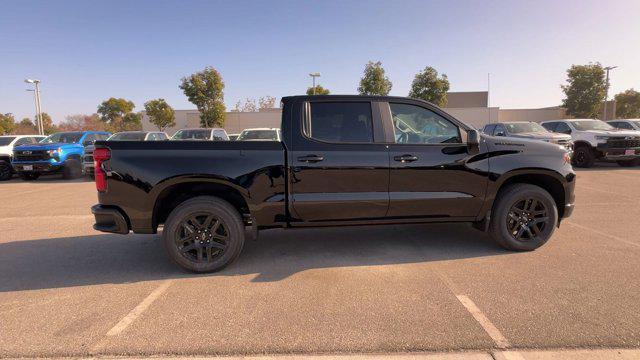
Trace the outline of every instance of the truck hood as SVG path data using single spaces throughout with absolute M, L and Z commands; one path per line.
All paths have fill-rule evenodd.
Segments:
M 65 143 L 43 143 L 41 144 L 36 144 L 24 145 L 16 147 L 15 150 L 54 150 L 60 148 L 64 148 L 62 149 L 81 146 L 80 145 L 80 144 L 71 143 L 73 144 Z
M 542 140 L 571 140 L 571 136 L 566 134 L 553 133 L 545 132 L 531 132 L 527 133 L 522 133 L 514 134 L 510 135 L 511 137 L 522 138 Z
M 526 153 L 534 156 L 535 154 L 545 156 L 560 154 L 566 152 L 566 148 L 554 143 L 542 141 L 538 138 L 504 137 L 489 136 L 489 135 L 484 134 L 480 136 L 487 144 L 491 152 L 503 152 Z

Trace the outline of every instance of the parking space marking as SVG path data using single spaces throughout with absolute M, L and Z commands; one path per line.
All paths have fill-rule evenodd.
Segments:
M 582 225 L 580 225 L 571 221 L 565 221 L 565 223 L 578 228 L 589 231 L 602 236 L 605 237 L 621 242 L 637 247 L 640 247 L 640 243 L 635 243 L 631 241 L 621 238 L 617 236 L 606 233 L 589 227 Z
M 504 349 L 508 348 L 511 346 L 509 342 L 497 328 L 482 312 L 470 298 L 464 295 L 456 295 L 456 297 L 482 327 L 485 331 L 494 341 L 499 348 Z
M 159 286 L 140 303 L 119 322 L 112 328 L 107 332 L 106 336 L 109 337 L 116 336 L 123 332 L 126 328 L 136 320 L 143 312 L 147 310 L 152 303 L 166 291 L 173 282 L 174 280 L 170 279 L 166 280 Z
M 37 216 L 28 216 L 29 220 L 33 219 L 35 220 L 42 219 L 92 219 L 95 217 L 92 215 L 44 215 L 40 216 L 36 215 Z M 0 217 L 0 221 L 9 221 L 24 220 L 26 217 Z

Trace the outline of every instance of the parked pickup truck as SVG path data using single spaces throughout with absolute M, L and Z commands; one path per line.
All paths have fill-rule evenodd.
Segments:
M 104 132 L 83 131 L 85 132 L 63 132 L 55 133 L 42 140 L 38 144 L 24 145 L 15 148 L 12 163 L 13 167 L 23 180 L 34 180 L 43 174 L 62 173 L 65 179 L 71 179 L 81 176 L 83 172 L 82 165 L 82 160 L 85 146 L 92 144 L 96 140 L 104 140 L 111 134 Z
M 571 135 L 550 132 L 546 129 L 537 123 L 531 122 L 502 122 L 500 123 L 493 123 L 485 125 L 482 132 L 486 134 L 496 136 L 511 137 L 533 139 L 553 143 L 564 146 L 571 151 L 573 146 Z
M 554 120 L 542 122 L 541 125 L 549 131 L 571 135 L 574 143 L 574 153 L 572 158 L 573 164 L 577 167 L 581 167 L 588 168 L 593 166 L 596 160 L 613 162 L 617 162 L 621 166 L 625 167 L 634 166 L 637 160 L 640 159 L 640 131 L 630 130 L 619 130 L 600 120 L 594 119 L 564 119 L 562 120 Z
M 575 177 L 566 148 L 555 144 L 530 140 L 483 135 L 431 104 L 420 100 L 396 97 L 340 96 L 296 96 L 283 98 L 282 141 L 235 141 L 97 142 L 94 154 L 99 204 L 92 207 L 96 230 L 122 234 L 131 232 L 153 234 L 162 225 L 162 242 L 171 259 L 189 271 L 206 272 L 221 269 L 239 256 L 246 237 L 254 238 L 260 229 L 380 224 L 449 222 L 469 222 L 490 234 L 503 247 L 513 250 L 534 250 L 547 242 L 562 218 L 568 217 L 573 211 Z

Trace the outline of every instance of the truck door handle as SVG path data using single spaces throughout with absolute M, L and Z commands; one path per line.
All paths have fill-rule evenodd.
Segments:
M 394 156 L 394 160 L 396 161 L 405 163 L 406 162 L 410 162 L 417 161 L 418 159 L 418 157 L 410 154 L 403 154 L 405 155 Z
M 313 155 L 308 155 L 304 156 L 301 156 L 296 159 L 301 162 L 306 162 L 311 163 L 320 162 L 324 160 L 324 158 L 323 156 Z

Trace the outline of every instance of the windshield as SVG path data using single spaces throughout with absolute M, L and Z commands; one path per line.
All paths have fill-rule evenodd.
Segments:
M 520 133 L 543 132 L 549 132 L 545 128 L 540 125 L 536 123 L 507 123 L 503 125 L 505 125 L 509 133 L 516 134 Z
M 277 135 L 277 130 L 245 130 L 238 136 L 237 140 L 269 140 L 276 141 L 278 140 Z
M 209 140 L 211 135 L 211 130 L 203 129 L 193 129 L 191 130 L 180 130 L 173 135 L 172 140 Z
M 629 121 L 631 122 L 637 126 L 638 127 L 640 127 L 640 120 L 636 120 L 634 121 Z
M 578 121 L 572 121 L 571 123 L 576 129 L 580 131 L 597 130 L 616 130 L 612 126 L 602 121 L 598 120 L 582 120 Z
M 74 143 L 78 143 L 83 134 L 78 132 L 73 132 L 69 133 L 59 133 L 53 134 L 47 137 L 40 142 L 42 143 L 67 143 L 69 144 Z
M 145 139 L 146 133 L 138 132 L 125 132 L 121 133 L 118 133 L 114 134 L 109 138 L 106 140 L 121 141 L 142 141 Z
M 0 146 L 5 146 L 10 144 L 15 138 L 16 137 L 0 137 Z

